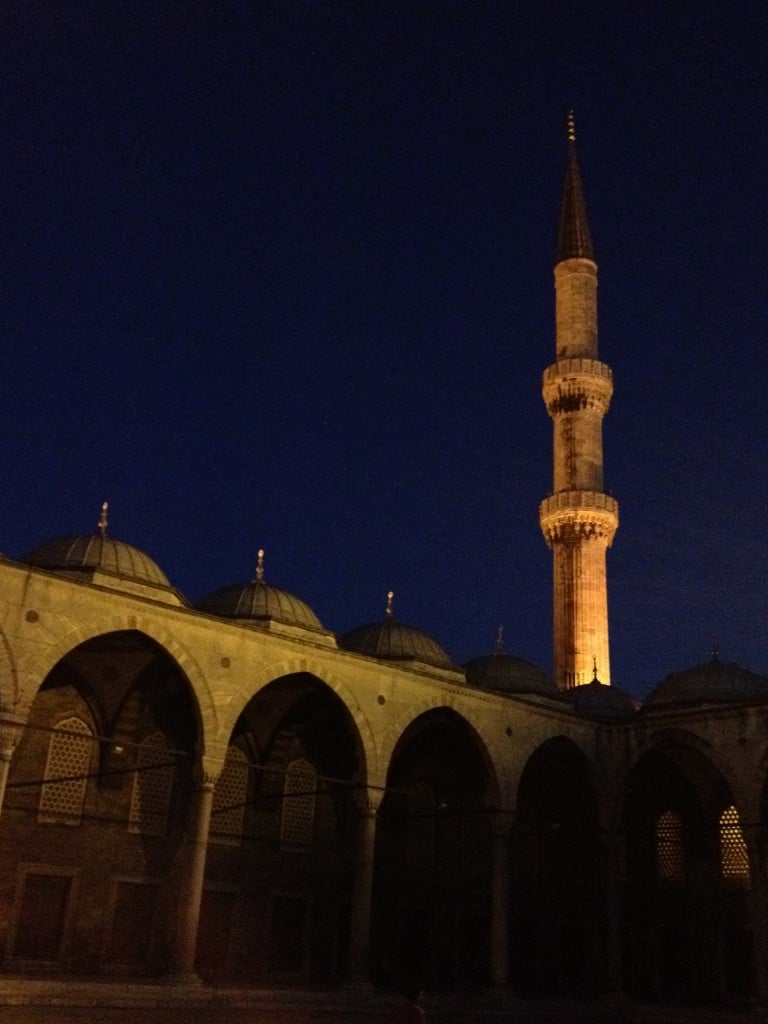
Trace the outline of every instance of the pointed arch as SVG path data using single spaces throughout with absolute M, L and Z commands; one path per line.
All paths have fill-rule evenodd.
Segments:
M 163 626 L 152 615 L 120 614 L 91 619 L 76 626 L 52 643 L 29 664 L 20 666 L 20 673 L 27 681 L 28 691 L 19 697 L 27 711 L 41 684 L 56 665 L 78 646 L 97 637 L 120 631 L 138 632 L 153 641 L 171 658 L 187 681 L 194 696 L 200 723 L 201 753 L 206 753 L 209 745 L 218 732 L 218 714 L 209 683 L 198 663 L 186 646 L 179 641 L 175 635 Z
M 504 794 L 508 793 L 508 777 L 503 765 L 495 760 L 492 753 L 493 745 L 485 734 L 484 724 L 479 716 L 475 715 L 451 694 L 435 694 L 423 698 L 408 707 L 392 722 L 382 738 L 380 749 L 381 767 L 385 779 L 398 743 L 410 725 L 427 712 L 444 708 L 452 711 L 467 724 L 479 746 L 488 769 L 489 791 L 487 795 L 488 799 L 495 803 L 499 802 Z
M 266 686 L 285 676 L 305 673 L 314 677 L 324 684 L 339 698 L 355 724 L 360 742 L 363 761 L 363 775 L 369 782 L 378 777 L 380 761 L 379 745 L 369 718 L 362 708 L 350 687 L 328 671 L 323 664 L 309 657 L 296 657 L 255 669 L 248 676 L 248 681 L 233 693 L 227 704 L 220 709 L 219 731 L 216 737 L 219 743 L 226 745 L 240 715 L 254 696 Z

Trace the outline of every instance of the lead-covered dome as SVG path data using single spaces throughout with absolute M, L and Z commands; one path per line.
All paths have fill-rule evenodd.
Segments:
M 535 664 L 522 658 L 498 650 L 493 654 L 476 658 L 466 663 L 465 667 L 467 684 L 481 688 L 502 692 L 524 694 L 536 693 L 552 697 L 561 696 L 550 676 Z
M 320 620 L 306 603 L 291 593 L 266 583 L 264 579 L 264 550 L 258 552 L 258 563 L 255 577 L 251 582 L 230 585 L 219 589 L 204 598 L 197 606 L 198 610 L 224 618 L 265 622 L 273 621 L 306 629 L 324 630 Z
M 685 670 L 668 674 L 651 693 L 646 702 L 647 707 L 668 704 L 722 703 L 737 702 L 768 702 L 768 678 L 750 671 L 734 663 L 723 663 L 716 656 L 708 663 L 698 665 Z
M 392 614 L 392 591 L 388 595 L 387 613 L 384 620 L 358 627 L 346 633 L 339 638 L 339 646 L 347 650 L 370 657 L 396 661 L 416 661 L 442 668 L 452 669 L 454 666 L 445 650 L 433 639 L 421 630 L 397 621 Z
M 77 578 L 133 590 L 149 587 L 175 593 L 167 577 L 154 560 L 138 548 L 109 536 L 107 530 L 108 503 L 102 505 L 101 517 L 96 531 L 91 534 L 60 537 L 38 545 L 19 560 L 24 564 Z
M 634 716 L 642 703 L 616 686 L 603 684 L 596 678 L 589 682 L 568 689 L 564 695 L 573 705 L 578 716 L 599 721 L 624 721 Z

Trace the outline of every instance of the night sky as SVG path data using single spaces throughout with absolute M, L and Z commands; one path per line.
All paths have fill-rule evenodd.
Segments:
M 551 669 L 551 557 L 538 527 L 538 503 L 551 489 L 551 426 L 540 395 L 541 373 L 554 359 L 553 257 L 565 156 L 567 110 L 575 108 L 580 159 L 599 270 L 600 356 L 614 371 L 615 395 L 604 425 L 606 487 L 620 502 L 620 527 L 608 558 L 613 684 L 642 696 L 669 671 L 708 660 L 714 637 L 721 658 L 768 674 L 768 497 L 766 391 L 768 184 L 768 5 L 761 3 L 446 3 L 24 2 L 0 10 L 0 310 L 2 322 L 0 552 L 16 559 L 43 539 L 95 529 L 102 500 L 110 501 L 110 534 L 148 552 L 189 600 L 253 575 L 258 547 L 266 549 L 266 580 L 307 600 L 326 627 L 338 633 L 383 616 L 390 587 L 397 617 L 434 635 L 457 663 L 493 651 L 498 624 L 505 625 L 506 649 Z

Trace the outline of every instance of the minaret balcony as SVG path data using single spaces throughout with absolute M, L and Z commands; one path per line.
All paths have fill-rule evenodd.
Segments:
M 591 539 L 599 539 L 609 548 L 619 524 L 618 502 L 612 497 L 600 491 L 570 490 L 552 494 L 541 502 L 539 511 L 540 525 L 548 546 L 559 543 L 571 543 Z
M 542 393 L 548 413 L 552 417 L 560 413 L 569 413 L 588 408 L 596 408 L 604 415 L 608 410 L 613 390 L 612 372 L 609 366 L 597 360 L 586 358 L 568 358 L 557 362 L 546 369 L 543 374 Z

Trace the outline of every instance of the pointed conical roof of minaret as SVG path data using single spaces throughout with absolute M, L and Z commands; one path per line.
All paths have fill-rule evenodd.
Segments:
M 555 263 L 571 258 L 579 257 L 594 260 L 595 256 L 590 234 L 583 188 L 576 147 L 574 118 L 571 110 L 568 119 L 568 150 Z

